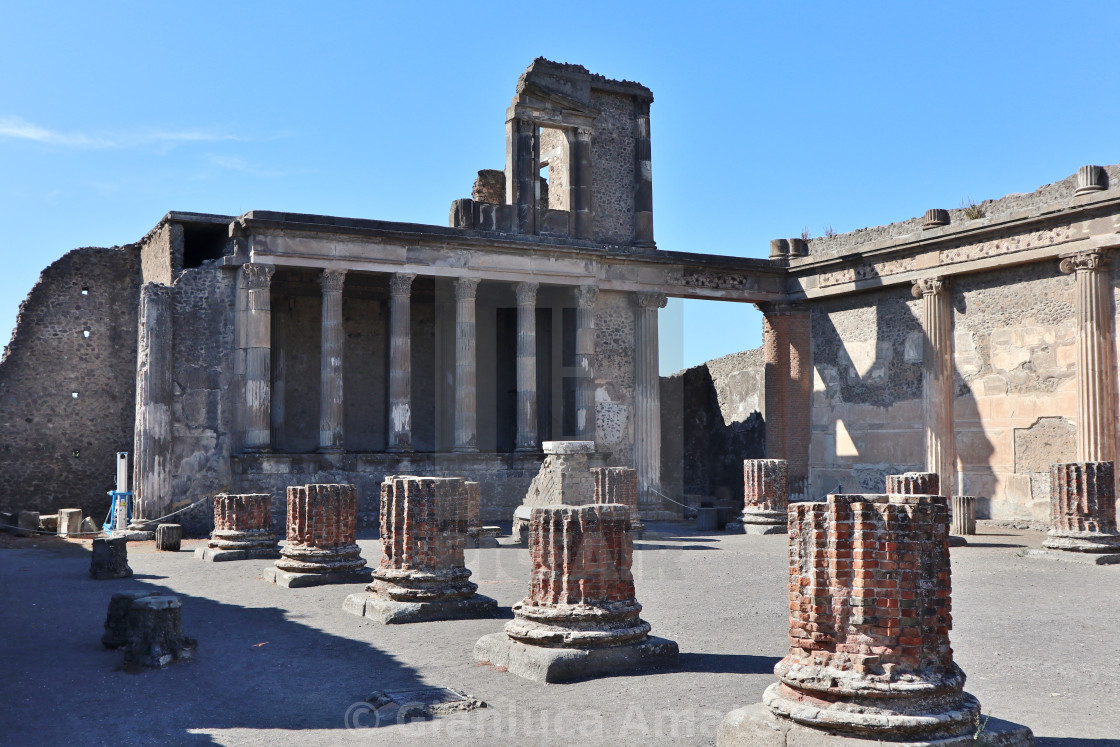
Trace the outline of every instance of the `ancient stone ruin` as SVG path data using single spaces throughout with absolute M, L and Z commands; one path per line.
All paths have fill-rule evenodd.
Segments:
M 196 558 L 213 562 L 259 558 L 280 558 L 280 551 L 272 520 L 271 495 L 264 493 L 237 495 L 222 493 L 213 497 L 214 527 L 207 546 L 195 549 Z
M 357 492 L 353 486 L 341 484 L 310 484 L 287 489 L 287 541 L 274 568 L 265 569 L 264 578 L 276 584 L 294 588 L 331 584 L 364 582 L 369 580 L 370 572 L 355 540 L 357 511 Z
M 533 568 L 528 597 L 514 605 L 514 619 L 505 625 L 504 632 L 483 636 L 475 646 L 475 658 L 535 681 L 558 682 L 641 667 L 671 666 L 677 664 L 678 650 L 676 642 L 650 636 L 650 625 L 640 618 L 641 606 L 636 599 L 631 567 L 633 550 L 629 507 L 618 504 L 534 507 L 530 515 L 529 548 Z
M 132 576 L 133 572 L 127 562 L 127 539 L 122 538 L 98 538 L 93 540 L 92 547 L 90 570 L 91 577 L 97 580 L 102 580 L 124 578 Z
M 938 473 L 913 471 L 895 475 L 887 475 L 885 479 L 887 495 L 941 495 L 940 480 Z M 949 535 L 949 543 L 951 547 L 967 545 L 967 540 L 962 536 L 954 532 Z M 955 506 L 956 502 L 952 502 L 950 506 Z
M 740 521 L 743 531 L 749 534 L 785 534 L 787 530 L 787 509 L 789 497 L 788 466 L 784 460 L 776 459 L 749 459 L 743 461 L 744 493 L 744 505 Z
M 125 662 L 151 668 L 162 668 L 174 662 L 193 658 L 198 642 L 182 633 L 181 603 L 178 597 L 150 591 L 114 593 L 109 605 L 102 642 L 106 648 L 123 649 Z
M 1051 465 L 1051 525 L 1042 547 L 1058 553 L 1034 551 L 1030 554 L 1061 559 L 1083 559 L 1094 564 L 1109 564 L 1120 563 L 1120 533 L 1117 529 L 1116 515 L 1114 462 L 1075 462 Z
M 350 595 L 342 606 L 346 611 L 388 624 L 494 616 L 497 606 L 496 600 L 476 593 L 478 586 L 470 581 L 471 571 L 464 565 L 464 551 L 467 539 L 469 483 L 460 478 L 435 478 L 392 475 L 383 482 L 381 504 L 381 538 L 383 553 L 379 566 L 373 571 L 373 581 L 364 592 Z
M 594 482 L 593 502 L 597 504 L 621 504 L 631 507 L 631 528 L 634 537 L 641 538 L 644 527 L 640 514 L 637 470 L 623 467 L 595 467 L 590 469 Z
M 513 519 L 513 535 L 521 538 L 524 545 L 527 541 L 531 509 L 538 506 L 563 505 L 583 505 L 595 502 L 596 479 L 590 471 L 589 460 L 595 449 L 594 441 L 548 441 L 543 444 L 545 458 L 531 484 L 521 506 L 515 511 Z
M 766 689 L 762 704 L 732 711 L 720 726 L 718 745 L 748 745 L 827 744 L 830 737 L 847 737 L 873 744 L 880 740 L 962 747 L 973 744 L 981 706 L 964 688 L 965 674 L 954 661 L 948 635 L 952 627 L 947 500 L 939 495 L 830 495 L 826 501 L 790 505 L 789 653 L 774 669 L 779 681 Z M 1002 744 L 1034 744 L 1030 731 L 1022 727 L 1010 730 Z

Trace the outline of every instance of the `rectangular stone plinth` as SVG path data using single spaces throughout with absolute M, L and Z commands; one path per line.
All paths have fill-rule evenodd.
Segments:
M 1060 561 L 1064 562 L 1088 565 L 1120 565 L 1120 553 L 1101 553 L 1073 552 L 1061 550 L 1031 549 L 1026 552 L 1026 556 L 1034 558 Z
M 446 620 L 490 618 L 497 614 L 497 603 L 494 599 L 478 594 L 462 599 L 444 600 L 429 602 L 404 602 L 375 598 L 368 593 L 364 592 L 349 595 L 343 603 L 344 611 L 386 624 L 397 624 Z
M 642 642 L 628 645 L 589 649 L 530 646 L 511 640 L 504 632 L 482 636 L 475 645 L 474 656 L 478 662 L 506 668 L 512 674 L 537 682 L 558 683 L 629 671 L 674 667 L 679 665 L 679 651 L 677 643 L 667 639 L 651 636 Z
M 197 559 L 209 562 L 237 561 L 259 559 L 276 559 L 280 557 L 279 545 L 274 547 L 248 550 L 226 550 L 208 547 L 200 547 L 195 549 L 194 554 Z
M 986 718 L 983 730 L 976 738 L 971 734 L 959 737 L 918 741 L 884 742 L 879 739 L 843 736 L 801 725 L 773 714 L 762 703 L 730 711 L 724 718 L 717 733 L 717 747 L 865 747 L 888 744 L 892 747 L 1034 747 L 1033 733 L 1028 727 L 995 718 Z
M 296 573 L 284 571 L 276 568 L 267 568 L 263 573 L 263 578 L 270 583 L 289 588 L 302 588 L 325 585 L 369 583 L 372 577 L 372 571 L 368 568 L 352 571 L 341 571 L 318 573 Z

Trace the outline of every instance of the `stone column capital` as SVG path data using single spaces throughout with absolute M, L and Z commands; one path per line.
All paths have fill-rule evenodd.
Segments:
M 518 306 L 535 306 L 537 294 L 539 287 L 539 283 L 535 282 L 522 282 L 517 284 L 515 288 L 517 301 Z
M 913 297 L 918 298 L 928 295 L 934 295 L 947 292 L 948 288 L 948 281 L 943 278 L 937 277 L 931 277 L 915 280 L 911 290 Z
M 457 301 L 463 301 L 474 300 L 476 296 L 478 286 L 480 282 L 480 278 L 459 278 L 455 280 L 455 296 Z
M 333 292 L 341 293 L 342 292 L 347 271 L 340 269 L 324 269 L 320 277 L 321 288 L 324 293 Z
M 597 285 L 583 285 L 575 287 L 574 292 L 577 304 L 581 308 L 593 308 L 596 302 L 599 290 Z
M 392 296 L 409 296 L 412 283 L 416 276 L 414 273 L 395 273 L 390 276 L 389 282 L 390 288 L 390 292 Z
M 577 140 L 583 142 L 589 142 L 593 134 L 592 128 L 588 127 L 577 127 L 575 130 L 575 135 Z
M 268 289 L 271 279 L 276 269 L 274 265 L 255 263 L 245 263 L 242 267 L 247 288 L 251 290 Z
M 1061 259 L 1059 267 L 1061 272 L 1065 274 L 1073 274 L 1077 272 L 1086 272 L 1095 271 L 1105 266 L 1106 262 L 1104 255 L 1102 253 L 1094 251 L 1088 251 L 1069 256 Z
M 635 295 L 637 304 L 639 308 L 648 309 L 657 309 L 664 308 L 667 304 L 668 298 L 666 294 L 655 292 L 637 292 Z

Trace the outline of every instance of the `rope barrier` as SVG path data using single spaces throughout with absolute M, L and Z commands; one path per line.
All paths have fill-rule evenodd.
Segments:
M 208 498 L 203 498 L 191 504 L 159 518 L 150 520 L 142 520 L 146 523 L 157 523 L 171 517 L 184 512 L 209 500 Z M 55 536 L 59 536 L 57 531 L 53 531 L 36 529 L 22 529 L 14 525 L 8 525 L 19 532 L 23 532 Z M 78 532 L 70 533 L 61 536 L 73 537 L 96 536 L 103 534 L 103 530 L 96 532 Z

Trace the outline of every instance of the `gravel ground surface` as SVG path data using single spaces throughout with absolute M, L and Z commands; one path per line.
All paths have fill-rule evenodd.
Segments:
M 556 685 L 536 684 L 473 662 L 471 649 L 479 636 L 500 630 L 504 619 L 381 626 L 341 611 L 342 600 L 361 584 L 290 590 L 263 582 L 261 573 L 272 561 L 201 563 L 190 553 L 201 541 L 185 541 L 181 553 L 157 553 L 152 542 L 129 544 L 133 579 L 95 582 L 88 577 L 89 542 L 0 537 L 0 702 L 4 703 L 0 744 L 129 744 L 326 745 L 355 743 L 428 745 L 713 744 L 720 718 L 733 708 L 758 701 L 786 647 L 786 537 L 703 534 L 673 524 L 654 524 L 634 553 L 638 595 L 654 633 L 678 641 L 682 653 L 680 669 Z M 1120 566 L 1091 566 L 1022 557 L 1023 548 L 1041 545 L 1041 532 L 984 526 L 969 547 L 953 549 L 954 650 L 985 712 L 1032 727 L 1041 746 L 1120 747 Z M 99 640 L 110 595 L 118 590 L 162 589 L 182 597 L 185 632 L 199 640 L 197 659 L 159 671 L 125 672 L 119 652 L 104 650 Z M 380 724 L 363 699 L 373 690 L 407 690 L 430 686 L 454 688 L 486 702 L 489 707 L 425 722 Z M 529 567 L 526 549 L 505 547 L 466 552 L 480 592 L 497 599 L 504 615 L 525 594 Z M 379 542 L 360 538 L 364 556 L 373 565 L 380 556 Z

